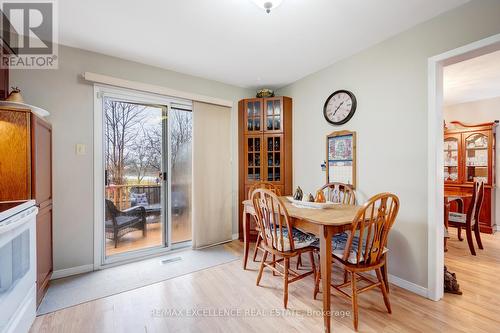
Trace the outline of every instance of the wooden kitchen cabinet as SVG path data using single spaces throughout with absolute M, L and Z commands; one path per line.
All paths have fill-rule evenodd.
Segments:
M 52 128 L 49 123 L 27 109 L 0 108 L 0 180 L 0 201 L 35 199 L 39 211 L 37 218 L 37 304 L 40 303 L 48 287 L 53 268 L 52 233 Z
M 53 259 L 52 252 L 53 254 L 52 239 L 52 205 L 48 205 L 43 208 L 40 208 L 36 219 L 37 229 L 36 239 L 37 245 L 37 306 L 39 305 L 45 294 L 48 288 L 53 269 Z

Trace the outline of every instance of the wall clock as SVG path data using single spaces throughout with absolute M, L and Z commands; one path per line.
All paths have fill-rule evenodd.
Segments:
M 330 123 L 336 125 L 341 125 L 347 123 L 351 119 L 355 112 L 357 105 L 356 98 L 352 92 L 345 90 L 336 91 L 328 97 L 324 105 L 324 109 L 323 111 L 325 119 Z

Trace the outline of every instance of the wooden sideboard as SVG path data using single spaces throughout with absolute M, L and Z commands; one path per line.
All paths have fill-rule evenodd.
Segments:
M 0 108 L 0 180 L 0 201 L 34 199 L 39 210 L 37 217 L 37 305 L 41 301 L 47 289 L 53 269 L 52 238 L 52 129 L 50 124 L 28 110 L 20 109 Z
M 243 239 L 242 215 L 243 211 L 242 202 L 247 199 L 249 187 L 258 182 L 265 181 L 274 184 L 280 191 L 282 195 L 292 195 L 292 99 L 288 97 L 272 97 L 270 98 L 252 98 L 239 101 L 239 183 L 239 238 Z M 251 238 L 257 236 L 252 233 Z M 255 230 L 252 225 L 251 230 Z
M 467 125 L 456 121 L 449 123 L 445 129 L 444 136 L 444 175 L 445 191 L 451 192 L 471 194 L 473 190 L 473 184 L 475 180 L 482 180 L 485 184 L 484 198 L 479 218 L 480 228 L 481 232 L 489 233 L 493 233 L 495 224 L 495 152 L 496 130 L 497 122 L 487 123 L 475 125 Z M 470 198 L 466 198 L 464 204 L 464 210 L 466 213 L 470 203 Z M 450 210 L 454 211 L 456 207 L 451 206 Z

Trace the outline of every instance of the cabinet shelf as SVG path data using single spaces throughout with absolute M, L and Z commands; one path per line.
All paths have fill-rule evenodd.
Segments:
M 488 150 L 488 147 L 472 147 L 470 148 L 466 148 L 466 150 Z

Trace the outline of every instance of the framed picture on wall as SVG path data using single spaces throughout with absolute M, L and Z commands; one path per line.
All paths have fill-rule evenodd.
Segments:
M 332 133 L 327 136 L 326 145 L 326 153 L 327 157 L 326 170 L 327 183 L 338 182 L 348 184 L 355 188 L 356 184 L 356 133 L 352 131 L 338 131 Z

